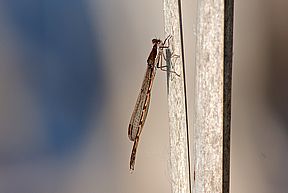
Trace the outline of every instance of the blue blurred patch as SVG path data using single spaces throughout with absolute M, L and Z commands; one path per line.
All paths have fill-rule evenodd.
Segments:
M 24 61 L 16 65 L 24 73 L 25 81 L 38 99 L 39 107 L 43 113 L 43 119 L 47 128 L 47 142 L 43 147 L 41 152 L 63 153 L 73 151 L 80 143 L 87 132 L 87 123 L 91 118 L 92 108 L 96 109 L 99 114 L 103 106 L 105 95 L 105 80 L 103 74 L 103 61 L 101 57 L 101 31 L 96 32 L 92 30 L 91 22 L 87 12 L 86 6 L 82 0 L 4 0 L 2 4 L 5 6 L 7 17 L 11 24 L 21 36 L 22 42 Z

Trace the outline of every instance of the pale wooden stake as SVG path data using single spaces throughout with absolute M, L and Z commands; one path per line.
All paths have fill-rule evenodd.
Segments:
M 193 160 L 194 166 L 193 193 L 229 193 L 230 151 L 230 131 L 231 109 L 231 88 L 232 66 L 233 14 L 233 0 L 198 0 L 197 26 L 196 43 L 196 74 L 195 109 L 196 113 L 194 123 L 194 136 L 193 141 L 194 145 Z
M 168 96 L 169 118 L 170 151 L 170 166 L 171 188 L 173 193 L 187 193 L 191 192 L 190 187 L 190 182 L 189 149 L 187 129 L 188 128 L 186 108 L 187 105 L 186 100 L 185 76 L 183 66 L 184 60 L 182 52 L 183 50 L 182 37 L 182 31 L 180 31 L 180 27 L 181 13 L 179 13 L 179 5 L 177 0 L 164 0 L 165 32 L 166 36 L 172 35 L 172 38 L 170 42 L 170 47 L 173 53 L 179 57 L 175 60 L 174 60 L 169 57 L 170 51 L 168 48 L 166 57 L 168 61 L 166 65 L 171 66 L 171 70 L 176 71 L 180 76 L 168 72 L 167 78 Z
M 172 187 L 172 193 L 186 193 L 190 192 L 191 180 L 193 193 L 212 193 L 229 192 L 230 170 L 230 132 L 231 110 L 231 89 L 232 67 L 233 24 L 233 12 L 234 0 L 198 0 L 197 26 L 196 41 L 196 64 L 194 107 L 195 113 L 193 123 L 193 151 L 192 160 L 193 164 L 192 169 L 189 169 L 189 150 L 187 130 L 188 126 L 185 92 L 185 77 L 183 61 L 183 38 L 181 30 L 181 12 L 180 0 L 164 0 L 165 34 L 174 36 L 171 42 L 171 50 L 181 57 L 172 65 L 172 69 L 181 74 L 179 78 L 172 73 L 168 74 L 168 98 L 170 130 L 170 156 Z

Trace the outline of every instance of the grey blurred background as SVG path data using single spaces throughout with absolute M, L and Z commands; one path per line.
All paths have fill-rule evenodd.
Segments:
M 168 119 L 166 95 L 166 74 L 158 71 L 154 85 L 150 110 L 142 135 L 137 157 L 135 173 L 130 174 L 128 164 L 132 146 L 127 137 L 127 128 L 146 68 L 146 60 L 151 48 L 151 38 L 164 38 L 163 1 L 63 0 L 0 0 L 0 193 L 74 193 L 85 192 L 89 193 L 170 192 L 169 164 Z M 288 4 L 284 0 L 268 1 L 252 0 L 235 1 L 232 125 L 231 178 L 231 193 L 279 193 L 288 192 L 287 173 L 287 124 L 288 106 L 286 100 L 288 93 L 285 88 L 287 82 L 288 62 L 285 52 L 288 44 L 288 15 L 286 11 Z M 190 118 L 192 113 L 193 97 L 194 52 L 196 35 L 196 2 L 183 0 L 183 11 L 185 50 L 189 100 Z
M 235 18 L 233 80 L 232 135 L 232 192 L 283 193 L 288 191 L 288 167 L 286 166 L 288 159 L 288 135 L 287 113 L 288 108 L 287 103 L 288 95 L 286 87 L 288 80 L 288 60 L 287 55 L 288 35 L 288 14 L 286 10 L 288 6 L 288 2 L 283 0 L 269 1 L 260 1 L 235 1 Z

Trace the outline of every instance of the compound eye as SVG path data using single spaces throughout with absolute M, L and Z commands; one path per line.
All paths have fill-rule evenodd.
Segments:
M 159 42 L 158 41 L 157 39 L 152 39 L 152 43 L 154 44 Z
M 152 39 L 152 43 L 155 44 L 160 44 L 161 42 L 161 40 L 159 39 Z

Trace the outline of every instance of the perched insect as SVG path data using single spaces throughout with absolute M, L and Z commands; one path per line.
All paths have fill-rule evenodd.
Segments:
M 169 39 L 173 36 L 168 36 L 163 42 L 158 39 L 153 39 L 152 42 L 153 46 L 151 51 L 147 60 L 147 67 L 144 79 L 142 83 L 141 90 L 137 99 L 129 125 L 128 130 L 128 136 L 131 141 L 134 141 L 134 143 L 130 159 L 130 171 L 134 170 L 136 155 L 137 147 L 139 142 L 139 138 L 144 125 L 149 107 L 150 102 L 152 85 L 155 77 L 156 72 L 156 68 L 166 71 L 172 72 L 179 76 L 175 71 L 170 71 L 165 68 L 162 64 L 162 57 L 164 57 L 163 49 L 169 47 Z M 168 46 L 165 46 L 166 41 L 168 41 Z

